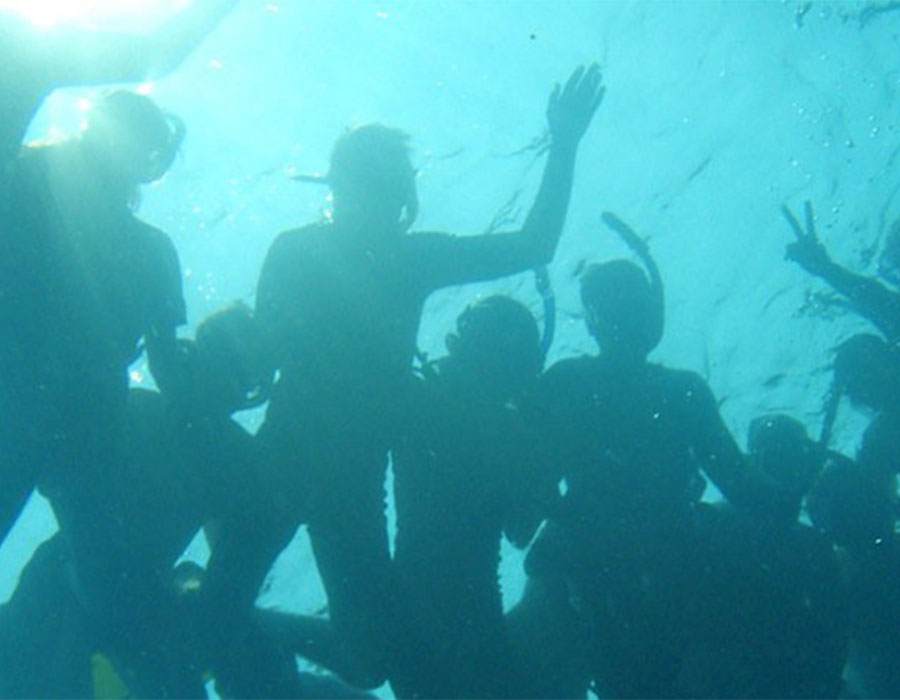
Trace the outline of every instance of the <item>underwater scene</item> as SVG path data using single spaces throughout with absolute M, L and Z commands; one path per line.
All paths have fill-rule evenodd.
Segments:
M 0 500 L 0 698 L 900 698 L 900 1 L 882 0 L 0 0 Z

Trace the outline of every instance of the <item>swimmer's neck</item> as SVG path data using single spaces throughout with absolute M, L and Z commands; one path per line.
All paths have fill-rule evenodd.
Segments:
M 595 357 L 596 361 L 602 366 L 607 369 L 615 371 L 619 375 L 632 375 L 637 374 L 646 368 L 648 363 L 645 356 L 639 353 L 605 351 L 601 350 Z

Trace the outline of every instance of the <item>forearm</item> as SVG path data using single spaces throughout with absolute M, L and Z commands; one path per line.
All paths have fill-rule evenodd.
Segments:
M 554 144 L 551 148 L 537 196 L 520 233 L 533 259 L 532 265 L 536 266 L 549 263 L 552 259 L 562 232 L 570 200 L 576 159 L 577 145 L 563 142 Z
M 329 620 L 325 618 L 289 613 L 273 609 L 260 609 L 255 611 L 256 622 L 266 633 L 280 644 L 308 660 L 335 672 L 339 672 L 338 649 L 339 645 Z
M 853 273 L 837 264 L 830 261 L 815 274 L 849 300 L 857 312 L 871 322 L 891 341 L 900 339 L 900 295 L 888 289 L 876 280 Z
M 796 519 L 798 499 L 770 478 L 747 463 L 743 463 L 735 468 L 726 478 L 720 475 L 712 480 L 730 503 L 737 508 L 765 519 L 774 519 L 781 521 Z

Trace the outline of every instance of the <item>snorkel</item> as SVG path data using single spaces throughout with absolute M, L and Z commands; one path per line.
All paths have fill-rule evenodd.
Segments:
M 826 395 L 823 407 L 823 422 L 820 432 L 818 444 L 823 451 L 828 451 L 834 425 L 844 392 L 844 388 L 842 383 L 835 377 Z
M 640 259 L 649 277 L 653 309 L 652 328 L 648 338 L 649 342 L 648 353 L 658 345 L 663 336 L 665 321 L 665 305 L 663 284 L 659 270 L 649 251 L 649 247 L 647 241 L 643 239 L 628 225 L 613 213 L 607 211 L 602 213 L 602 221 L 618 235 L 623 241 Z
M 541 358 L 545 361 L 555 336 L 556 314 L 556 307 L 554 291 L 550 282 L 547 266 L 541 266 L 534 269 L 535 283 L 536 288 L 542 299 L 544 321 L 540 343 Z

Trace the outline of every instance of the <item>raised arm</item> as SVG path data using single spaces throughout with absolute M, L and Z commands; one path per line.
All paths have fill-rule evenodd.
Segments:
M 193 0 L 186 7 L 149 34 L 132 34 L 89 30 L 67 27 L 61 27 L 35 32 L 35 39 L 48 75 L 42 76 L 55 87 L 123 82 L 135 82 L 162 77 L 175 69 L 237 4 L 238 0 Z
M 521 230 L 517 232 L 454 238 L 449 246 L 435 246 L 435 253 L 421 260 L 428 269 L 426 273 L 434 288 L 469 282 L 493 279 L 550 263 L 562 232 L 571 193 L 577 148 L 605 94 L 599 67 L 595 64 L 587 68 L 580 67 L 574 71 L 564 87 L 557 85 L 550 95 L 547 112 L 551 143 L 547 162 L 537 196 Z
M 561 234 L 567 211 L 573 182 L 575 159 L 578 146 L 605 94 L 600 69 L 596 63 L 587 68 L 578 67 L 562 89 L 558 83 L 550 95 L 547 111 L 547 116 L 551 139 L 551 147 L 538 194 L 520 233 L 535 255 L 534 264 L 546 264 L 551 261 Z
M 797 239 L 786 247 L 786 257 L 800 265 L 807 272 L 821 279 L 849 300 L 855 311 L 875 325 L 890 343 L 900 342 L 900 294 L 887 288 L 876 280 L 853 273 L 832 261 L 825 247 L 818 238 L 811 204 L 808 200 L 805 204 L 805 230 L 787 206 L 782 206 L 782 212 Z

